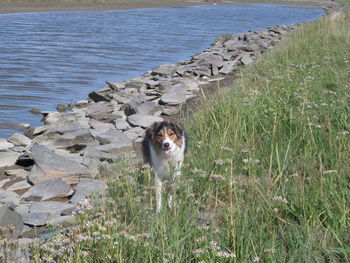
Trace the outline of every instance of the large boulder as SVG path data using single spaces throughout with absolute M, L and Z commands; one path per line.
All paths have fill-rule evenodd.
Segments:
M 161 96 L 160 100 L 163 104 L 170 105 L 178 105 L 186 102 L 186 95 L 188 88 L 188 86 L 182 83 L 179 83 L 166 90 L 162 96 Z
M 47 212 L 37 212 L 35 213 L 31 213 L 21 214 L 21 215 L 23 222 L 25 225 L 37 227 L 46 225 L 47 222 L 51 214 Z
M 127 119 L 129 123 L 133 126 L 140 126 L 146 128 L 150 126 L 155 122 L 159 122 L 163 121 L 163 118 L 158 116 L 151 115 L 147 115 L 135 114 L 134 115 L 130 115 Z
M 31 139 L 30 139 L 24 135 L 19 133 L 15 133 L 10 137 L 8 139 L 9 142 L 19 146 L 24 146 L 24 147 L 28 146 L 32 143 Z
M 104 182 L 100 180 L 86 180 L 81 182 L 74 188 L 75 192 L 73 196 L 70 201 L 71 203 L 76 204 L 82 201 L 87 197 L 92 194 L 96 192 L 101 192 L 106 190 L 108 185 Z
M 90 177 L 90 173 L 87 167 L 77 162 L 65 157 L 56 154 L 45 146 L 41 145 L 32 145 L 32 151 L 31 155 L 36 165 L 32 169 L 31 173 L 29 176 L 30 181 L 35 184 L 53 179 L 54 178 L 62 178 L 66 183 L 71 184 L 79 182 L 81 178 Z
M 48 213 L 51 215 L 67 215 L 71 214 L 74 209 L 75 209 L 76 205 L 64 202 L 56 201 L 42 201 L 38 202 L 35 202 L 30 205 L 29 212 L 32 213 Z
M 117 142 L 123 141 L 128 142 L 128 140 L 130 145 L 131 143 L 127 136 L 124 135 L 122 131 L 114 129 L 115 128 L 110 128 L 106 130 L 99 130 L 101 129 L 93 130 L 92 128 L 91 132 L 94 138 L 100 142 L 102 144 L 119 143 Z
M 0 139 L 0 151 L 4 151 L 9 149 L 13 147 L 14 147 L 14 145 L 6 140 L 7 139 L 1 138 Z
M 159 75 L 163 77 L 172 76 L 176 71 L 176 65 L 172 64 L 165 64 L 163 65 L 162 65 L 153 69 L 152 72 L 153 75 Z
M 20 202 L 20 196 L 16 193 L 12 191 L 0 189 L 0 204 L 4 204 L 12 202 L 13 203 L 16 205 L 18 205 Z
M 77 145 L 85 145 L 93 141 L 93 137 L 91 136 L 90 129 L 80 129 L 70 132 L 68 132 L 56 138 L 54 142 L 54 145 L 61 147 L 67 147 Z
M 4 167 L 8 167 L 14 165 L 21 154 L 14 152 L 0 152 L 0 168 Z
M 68 184 L 64 182 L 61 178 L 55 178 L 35 185 L 22 195 L 22 199 L 26 200 L 27 201 L 43 201 L 55 198 L 60 198 L 69 196 L 73 194 L 73 191 Z
M 89 104 L 87 111 L 87 115 L 92 118 L 99 120 L 102 120 L 107 121 L 111 119 L 113 119 L 114 106 L 112 103 L 108 102 L 99 102 L 95 103 Z

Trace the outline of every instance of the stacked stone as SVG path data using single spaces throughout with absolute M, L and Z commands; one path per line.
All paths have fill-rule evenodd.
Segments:
M 200 89 L 206 85 L 221 80 L 234 73 L 239 66 L 248 65 L 255 61 L 259 54 L 276 44 L 280 39 L 282 34 L 296 28 L 298 25 L 283 25 L 260 31 L 253 31 L 242 34 L 226 34 L 218 37 L 209 49 L 195 56 L 189 61 L 159 66 L 139 77 L 118 83 L 107 82 L 107 86 L 89 94 L 89 99 L 77 102 L 73 105 L 59 105 L 57 112 L 43 112 L 42 126 L 28 129 L 24 135 L 16 133 L 7 139 L 0 139 L 0 207 L 0 225 L 5 225 L 9 222 L 15 222 L 17 236 L 31 236 L 33 227 L 45 226 L 48 222 L 59 224 L 73 221 L 72 212 L 86 195 L 106 189 L 105 183 L 94 178 L 100 178 L 100 169 L 119 156 L 126 154 L 134 156 L 133 150 L 141 143 L 146 128 L 153 123 L 177 114 L 182 106 L 189 100 L 197 96 Z

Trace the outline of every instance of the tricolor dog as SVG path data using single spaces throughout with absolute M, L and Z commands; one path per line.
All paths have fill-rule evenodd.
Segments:
M 162 185 L 165 180 L 172 182 L 177 177 L 181 175 L 181 168 L 183 164 L 187 146 L 186 137 L 183 129 L 178 125 L 172 122 L 163 121 L 161 122 L 157 122 L 147 129 L 143 144 L 143 148 L 144 160 L 149 163 L 153 169 L 156 197 L 156 208 L 158 213 L 161 209 L 162 205 Z

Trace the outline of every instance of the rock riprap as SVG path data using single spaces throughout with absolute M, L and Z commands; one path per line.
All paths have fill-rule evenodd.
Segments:
M 89 98 L 78 102 L 73 105 L 59 105 L 57 113 L 41 111 L 43 126 L 28 129 L 24 135 L 16 133 L 7 139 L 0 139 L 0 216 L 2 225 L 15 223 L 16 236 L 30 236 L 30 227 L 46 226 L 48 222 L 59 224 L 72 220 L 72 212 L 86 195 L 106 189 L 106 183 L 95 178 L 101 178 L 100 171 L 117 157 L 124 155 L 135 157 L 133 150 L 141 142 L 146 128 L 156 121 L 161 121 L 179 113 L 180 109 L 188 100 L 197 97 L 203 87 L 224 79 L 235 72 L 238 67 L 253 63 L 262 52 L 276 44 L 284 33 L 293 29 L 298 25 L 283 25 L 260 31 L 253 31 L 242 34 L 227 34 L 219 36 L 210 48 L 186 61 L 159 66 L 141 76 L 118 83 L 107 82 L 106 86 L 89 94 Z

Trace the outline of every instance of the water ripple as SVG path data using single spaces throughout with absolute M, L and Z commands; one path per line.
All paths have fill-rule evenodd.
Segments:
M 35 126 L 40 125 L 39 116 L 30 114 L 27 109 L 36 108 L 53 111 L 58 103 L 69 103 L 86 98 L 88 93 L 103 86 L 105 81 L 119 81 L 138 76 L 156 66 L 167 63 L 174 63 L 181 60 L 188 60 L 193 55 L 205 50 L 218 35 L 225 33 L 238 33 L 250 30 L 260 30 L 274 25 L 313 20 L 321 16 L 324 11 L 317 9 L 292 9 L 269 5 L 195 6 L 179 8 L 145 9 L 105 11 L 30 13 L 0 15 L 0 123 L 10 122 L 29 123 Z M 13 129 L 0 126 L 0 137 L 8 136 L 13 133 Z

